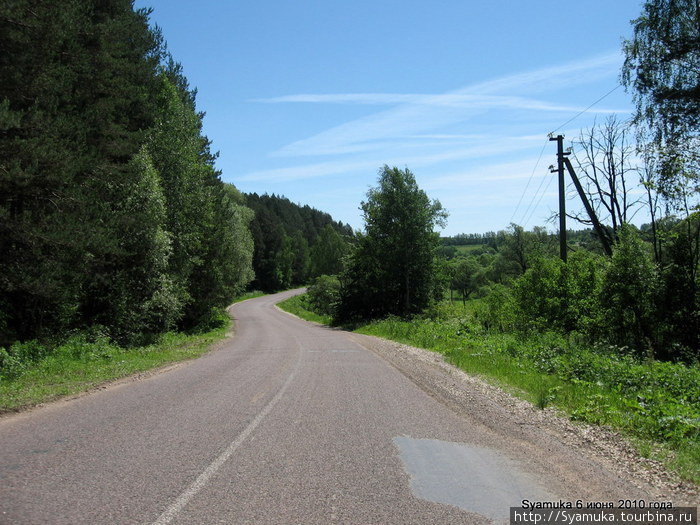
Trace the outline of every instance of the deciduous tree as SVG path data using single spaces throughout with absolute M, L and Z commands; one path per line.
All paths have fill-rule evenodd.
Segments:
M 633 21 L 634 36 L 625 42 L 624 49 L 626 57 L 622 72 L 623 85 L 632 90 L 636 104 L 635 122 L 640 126 L 642 139 L 653 144 L 659 159 L 658 183 L 659 190 L 672 200 L 692 194 L 697 196 L 700 179 L 700 158 L 698 151 L 700 138 L 700 0 L 646 0 L 640 17 Z
M 385 166 L 379 171 L 378 186 L 369 190 L 366 201 L 361 204 L 365 225 L 365 233 L 360 235 L 357 248 L 351 259 L 350 266 L 342 279 L 343 285 L 338 313 L 340 320 L 380 317 L 391 314 L 406 316 L 421 311 L 432 300 L 436 281 L 436 252 L 439 246 L 439 235 L 434 231 L 437 226 L 444 226 L 447 214 L 438 201 L 429 199 L 425 192 L 418 187 L 414 175 L 407 169 Z
M 602 124 L 595 124 L 589 128 L 581 131 L 578 139 L 574 140 L 574 155 L 581 184 L 601 224 L 608 227 L 603 230 L 609 247 L 613 244 L 621 227 L 630 222 L 641 206 L 641 201 L 635 195 L 640 179 L 640 170 L 634 159 L 634 145 L 630 138 L 629 125 L 618 120 L 615 116 L 611 116 Z M 593 224 L 587 215 L 568 215 L 581 223 L 589 226 Z

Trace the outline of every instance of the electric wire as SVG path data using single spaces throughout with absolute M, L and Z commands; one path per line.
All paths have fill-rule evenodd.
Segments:
M 521 224 L 527 216 L 532 207 L 533 211 L 536 207 L 536 205 L 533 209 L 533 204 L 537 198 L 545 183 L 547 177 L 542 177 L 539 185 L 533 194 L 527 207 L 523 213 L 520 220 Z
M 543 198 L 546 194 L 552 182 L 555 178 L 553 175 L 548 178 L 548 182 L 538 200 L 536 205 L 532 208 L 532 212 L 530 214 L 524 222 L 523 227 L 524 228 L 526 227 L 535 211 L 540 204 Z M 547 180 L 547 177 L 544 177 L 542 181 Z
M 544 176 L 537 189 L 533 194 L 527 207 L 521 218 L 521 222 L 524 222 L 523 227 L 525 227 L 529 221 L 542 200 L 548 189 L 554 177 L 548 178 Z M 548 137 L 569 124 L 588 111 L 621 87 L 619 83 L 584 109 L 556 128 L 549 133 Z M 548 140 L 543 146 L 525 187 L 521 195 L 517 205 L 511 217 L 510 222 L 513 222 L 518 210 L 529 187 L 540 162 L 547 144 Z M 542 193 L 540 191 L 547 180 L 548 182 Z M 533 205 L 537 198 L 537 204 Z M 527 213 L 532 209 L 529 215 Z
M 547 140 L 543 145 L 535 165 L 529 177 L 525 188 L 521 194 L 520 198 L 514 212 L 511 217 L 509 222 L 512 223 L 522 202 L 525 195 L 526 194 L 532 180 L 541 160 L 546 147 L 549 141 Z
M 583 114 L 590 110 L 594 106 L 606 98 L 622 86 L 618 83 L 615 87 L 610 90 L 605 94 L 592 103 L 586 108 L 550 132 L 552 134 L 559 130 L 573 121 Z

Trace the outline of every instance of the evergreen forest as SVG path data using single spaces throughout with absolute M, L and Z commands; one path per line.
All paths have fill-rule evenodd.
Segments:
M 293 286 L 306 284 L 309 279 L 325 274 L 337 274 L 342 266 L 342 262 L 354 240 L 354 233 L 351 227 L 333 220 L 330 215 L 305 205 L 300 206 L 291 202 L 286 198 L 273 195 L 251 193 L 245 195 L 246 205 L 255 212 L 250 227 L 254 242 L 253 265 L 255 276 L 252 284 L 253 288 L 268 292 L 287 289 Z
M 167 331 L 201 331 L 221 323 L 223 307 L 251 287 L 270 292 L 306 282 L 310 276 L 335 272 L 354 232 L 324 213 L 277 196 L 243 194 L 225 181 L 215 165 L 217 154 L 202 130 L 203 114 L 196 108 L 196 95 L 175 58 L 169 52 L 160 30 L 149 23 L 149 9 L 134 9 L 132 0 L 96 2 L 85 0 L 33 2 L 5 1 L 0 9 L 0 315 L 0 348 L 9 364 L 14 344 L 38 339 L 47 349 L 80 332 L 88 338 L 105 337 L 122 346 L 148 344 Z

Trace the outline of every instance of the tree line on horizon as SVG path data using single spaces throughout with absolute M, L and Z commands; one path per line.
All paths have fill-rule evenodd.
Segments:
M 253 288 L 268 292 L 287 289 L 297 285 L 304 285 L 311 279 L 323 274 L 334 274 L 340 272 L 343 258 L 348 254 L 350 246 L 354 242 L 355 234 L 350 226 L 334 220 L 329 214 L 306 205 L 302 206 L 293 203 L 283 196 L 251 193 L 245 195 L 246 205 L 255 212 L 250 227 L 254 241 L 253 266 L 255 276 L 251 284 Z

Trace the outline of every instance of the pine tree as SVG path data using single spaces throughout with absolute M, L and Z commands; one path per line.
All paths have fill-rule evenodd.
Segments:
M 120 249 L 120 232 L 113 228 L 112 212 L 127 197 L 115 188 L 128 189 L 130 164 L 144 141 L 144 131 L 153 123 L 153 104 L 149 104 L 160 47 L 158 35 L 149 30 L 146 11 L 134 11 L 130 1 L 89 2 L 81 0 L 35 2 L 19 1 L 3 4 L 0 18 L 5 29 L 0 34 L 0 160 L 0 251 L 4 277 L 0 283 L 5 331 L 0 342 L 44 335 L 72 326 L 82 326 L 108 316 L 105 309 L 92 303 L 86 291 L 95 280 L 110 281 L 119 270 L 113 259 Z

